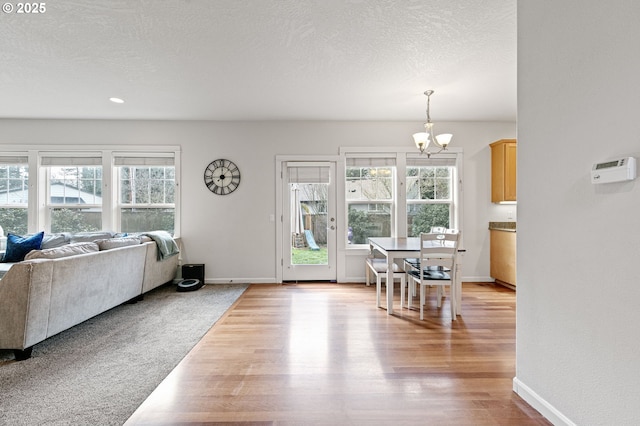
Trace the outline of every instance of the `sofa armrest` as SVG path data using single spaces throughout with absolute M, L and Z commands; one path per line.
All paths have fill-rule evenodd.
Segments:
M 144 270 L 144 274 L 142 290 L 143 294 L 159 286 L 172 281 L 175 278 L 181 254 L 172 256 L 163 260 L 158 260 L 158 249 L 155 241 L 143 243 L 147 249 Z M 179 244 L 178 240 L 175 242 Z
M 0 348 L 7 349 L 26 349 L 43 340 L 47 337 L 47 333 L 51 292 L 52 262 L 48 260 L 34 260 L 21 262 L 14 264 L 0 281 Z

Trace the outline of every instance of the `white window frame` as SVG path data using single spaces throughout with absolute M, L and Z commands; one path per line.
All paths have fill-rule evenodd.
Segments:
M 344 222 L 347 229 L 349 225 L 348 220 L 349 206 L 353 204 L 381 204 L 389 206 L 390 220 L 390 236 L 395 236 L 397 227 L 398 219 L 396 206 L 398 197 L 397 184 L 398 180 L 397 157 L 395 153 L 368 153 L 364 154 L 356 153 L 347 153 L 345 156 L 345 167 L 343 173 L 343 181 L 346 189 L 346 172 L 347 168 L 352 167 L 349 162 L 354 161 L 362 164 L 357 164 L 356 167 L 386 168 L 391 168 L 391 183 L 392 181 L 391 196 L 389 199 L 347 199 L 347 194 L 345 190 L 343 197 L 345 205 L 344 216 Z M 343 232 L 343 243 L 352 248 L 361 248 L 368 245 L 364 244 L 348 244 L 347 232 Z M 370 160 L 370 165 L 366 163 Z
M 342 176 L 337 178 L 346 184 L 346 158 L 356 156 L 365 158 L 370 157 L 385 157 L 396 156 L 396 175 L 394 193 L 394 205 L 392 209 L 394 220 L 391 237 L 407 237 L 408 233 L 407 216 L 406 173 L 408 159 L 427 155 L 420 154 L 410 147 L 343 147 L 340 148 L 341 164 L 343 163 Z M 464 239 L 463 226 L 463 171 L 464 157 L 462 148 L 454 147 L 437 154 L 431 154 L 432 159 L 449 159 L 454 162 L 452 197 L 450 213 L 450 227 L 460 230 Z M 361 253 L 369 248 L 367 244 L 347 244 L 346 237 L 341 249 L 353 254 Z M 348 206 L 346 199 L 346 194 L 343 190 L 340 202 L 344 203 L 341 209 L 342 214 L 341 223 L 347 224 Z M 346 235 L 346 229 L 342 232 Z
M 51 185 L 52 187 L 51 169 L 55 167 L 65 168 L 66 167 L 93 167 L 101 169 L 102 178 L 100 182 L 102 193 L 104 188 L 103 182 L 104 178 L 104 170 L 101 152 L 76 152 L 72 153 L 59 151 L 53 152 L 42 151 L 38 153 L 40 168 L 37 170 L 45 175 L 44 202 L 44 207 L 41 215 L 44 217 L 44 230 L 51 233 L 53 219 L 52 214 L 55 209 L 67 209 L 71 210 L 84 209 L 96 209 L 100 211 L 100 225 L 101 229 L 105 229 L 104 224 L 103 210 L 104 202 L 100 203 L 83 204 L 77 203 L 55 203 L 51 202 Z
M 27 191 L 27 195 L 29 192 L 29 181 L 31 178 L 31 171 L 29 168 L 29 158 L 27 154 L 23 152 L 22 153 L 4 152 L 0 156 L 0 167 L 22 166 L 26 166 L 28 171 L 28 176 L 25 182 L 24 181 Z M 0 208 L 15 209 L 24 209 L 27 213 L 27 217 L 29 217 L 28 212 L 29 206 L 28 201 L 25 203 L 0 203 Z M 9 229 L 3 229 L 3 233 L 5 236 Z
M 113 171 L 116 190 L 114 196 L 114 220 L 118 230 L 122 231 L 122 209 L 141 209 L 174 209 L 174 226 L 177 226 L 177 186 L 174 190 L 174 203 L 124 203 L 121 198 L 122 194 L 122 181 L 120 177 L 122 167 L 174 167 L 174 175 L 177 180 L 175 158 L 172 153 L 147 153 L 143 152 L 139 153 L 131 152 L 113 152 L 114 169 Z
M 175 175 L 175 220 L 174 237 L 180 237 L 181 212 L 181 147 L 177 145 L 113 145 L 108 147 L 87 145 L 0 145 L 0 157 L 10 155 L 28 156 L 29 177 L 28 232 L 50 231 L 47 221 L 48 195 L 47 166 L 40 163 L 43 157 L 85 157 L 89 154 L 102 158 L 102 230 L 119 231 L 119 215 L 115 214 L 118 207 L 118 179 L 117 172 L 114 162 L 114 153 L 120 154 L 124 153 L 137 155 L 144 154 L 150 157 L 171 155 L 174 159 Z
M 449 228 L 457 228 L 459 221 L 456 213 L 456 209 L 459 198 L 457 195 L 459 188 L 457 177 L 458 173 L 457 160 L 457 154 L 444 153 L 437 157 L 432 154 L 431 158 L 425 158 L 425 156 L 407 155 L 407 163 L 405 171 L 405 178 L 407 170 L 411 167 L 425 168 L 440 167 L 446 167 L 450 169 L 450 180 L 449 197 L 430 200 L 428 199 L 410 199 L 407 197 L 405 201 L 407 208 L 407 214 L 409 205 L 435 205 L 442 204 L 449 205 Z M 408 215 L 405 215 L 405 222 L 407 226 L 407 235 L 411 234 L 408 228 Z

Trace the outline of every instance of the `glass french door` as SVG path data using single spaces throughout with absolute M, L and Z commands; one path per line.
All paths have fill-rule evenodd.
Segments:
M 335 162 L 286 162 L 283 184 L 283 262 L 283 281 L 333 281 L 337 280 L 336 261 L 336 223 L 335 192 Z

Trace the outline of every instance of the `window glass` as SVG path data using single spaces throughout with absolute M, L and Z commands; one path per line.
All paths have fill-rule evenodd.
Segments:
M 154 208 L 149 207 L 145 208 L 120 208 L 121 221 L 120 232 L 140 232 L 160 230 L 164 230 L 174 235 L 175 212 L 175 208 Z
M 101 230 L 101 212 L 99 208 L 75 208 L 70 207 L 66 208 L 54 208 L 50 209 L 51 215 L 51 233 L 72 232 L 84 232 L 97 231 Z
M 392 212 L 394 193 L 394 167 L 353 167 L 347 167 L 346 174 L 346 196 L 348 215 L 348 232 L 347 239 L 349 244 L 366 244 L 369 237 L 386 237 L 391 236 Z
M 84 232 L 101 230 L 102 226 L 102 166 L 51 166 L 49 170 L 48 188 L 49 200 L 48 199 L 50 227 L 52 233 L 67 232 Z
M 321 183 L 290 183 L 289 187 L 291 192 L 292 212 L 294 216 L 292 223 L 293 235 L 291 247 L 291 265 L 325 265 L 329 264 L 329 260 L 327 248 L 328 230 L 328 201 L 329 187 L 328 178 L 326 183 L 320 179 Z M 315 250 L 309 250 L 304 234 L 309 230 L 319 249 Z
M 441 227 L 450 228 L 450 215 L 451 213 L 449 204 L 408 204 L 407 216 L 408 234 L 409 237 L 416 237 L 425 232 L 430 232 L 432 227 Z
M 175 166 L 124 166 L 120 168 L 120 197 L 119 202 L 120 206 L 120 231 L 125 232 L 139 232 L 155 230 L 165 230 L 173 234 L 175 227 Z
M 451 197 L 451 167 L 407 167 L 407 200 L 449 200 Z
M 423 232 L 429 232 L 432 227 L 436 226 L 449 228 L 451 223 L 453 174 L 452 167 L 443 167 L 426 166 L 422 167 L 407 167 L 407 231 L 409 237 L 417 237 Z
M 17 165 L 0 165 L 0 223 L 5 235 L 10 232 L 19 235 L 23 235 L 27 233 L 28 221 L 28 183 L 29 173 L 27 164 L 21 164 Z
M 349 203 L 348 208 L 348 240 L 350 244 L 367 244 L 370 237 L 387 237 L 391 236 L 391 204 L 371 204 Z

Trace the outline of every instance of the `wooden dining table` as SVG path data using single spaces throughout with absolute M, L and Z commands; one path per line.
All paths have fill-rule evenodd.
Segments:
M 415 258 L 420 256 L 420 237 L 376 237 L 374 238 L 369 238 L 370 249 L 373 254 L 374 250 L 384 255 L 387 261 L 386 295 L 387 303 L 387 315 L 393 314 L 393 297 L 394 293 L 393 264 L 395 263 L 402 268 L 404 258 Z M 456 300 L 457 310 L 456 315 L 461 315 L 461 277 L 456 273 Z M 460 258 L 459 254 L 456 267 L 459 272 Z M 458 253 L 461 254 L 465 251 L 459 248 Z

